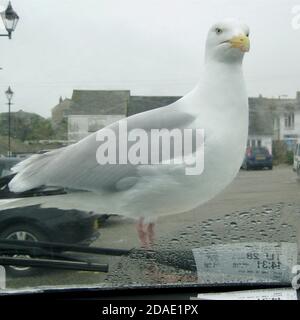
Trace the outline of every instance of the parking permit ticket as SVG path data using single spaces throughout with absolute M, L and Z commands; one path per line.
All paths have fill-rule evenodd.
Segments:
M 287 288 L 289 289 L 268 289 L 254 290 L 238 291 L 232 292 L 216 293 L 200 294 L 192 300 L 297 300 L 297 291 L 293 289 Z
M 297 243 L 282 243 L 252 242 L 254 243 L 247 243 L 224 244 L 192 249 L 196 264 L 199 283 L 211 283 L 266 282 L 282 282 L 286 283 L 291 281 L 293 277 L 292 270 L 293 266 L 297 265 Z

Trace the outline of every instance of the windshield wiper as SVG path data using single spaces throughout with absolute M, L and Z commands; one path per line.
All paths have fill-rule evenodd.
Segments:
M 38 259 L 23 258 L 11 257 L 0 257 L 0 265 L 11 265 L 20 267 L 27 267 L 50 268 L 56 269 L 73 270 L 88 271 L 99 272 L 108 272 L 108 264 L 100 264 L 81 261 L 70 261 L 60 260 Z
M 107 248 L 91 247 L 77 245 L 73 245 L 61 243 L 50 242 L 34 241 L 12 240 L 8 240 L 0 239 L 0 248 L 19 249 L 32 248 L 36 248 L 49 249 L 53 251 L 69 251 L 73 252 L 86 253 L 107 255 L 116 256 L 127 255 L 133 250 Z
M 76 245 L 72 245 L 60 243 L 44 242 L 38 242 L 18 240 L 0 240 L 0 264 L 5 265 L 23 266 L 32 267 L 50 268 L 72 270 L 92 271 L 101 272 L 108 272 L 109 268 L 108 264 L 100 264 L 75 258 L 67 255 L 59 254 L 62 252 L 71 252 L 95 254 L 117 256 L 128 255 L 130 251 L 128 250 L 104 248 L 90 247 Z M 29 255 L 34 258 L 21 258 L 17 255 Z M 8 257 L 5 255 L 14 255 L 17 257 Z

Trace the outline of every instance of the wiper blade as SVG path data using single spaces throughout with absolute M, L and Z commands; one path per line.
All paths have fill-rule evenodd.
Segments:
M 37 241 L 37 242 L 32 241 L 16 240 L 8 240 L 0 239 L 0 248 L 5 250 L 6 249 L 11 249 L 34 248 L 49 249 L 53 251 L 69 251 L 73 252 L 86 253 L 116 256 L 127 255 L 133 250 L 117 249 L 107 248 L 91 247 L 75 245 L 66 244 L 62 243 L 48 242 Z
M 24 266 L 27 267 L 50 268 L 56 269 L 75 270 L 85 271 L 102 272 L 108 272 L 109 268 L 108 269 L 108 264 L 100 264 L 80 261 L 66 261 L 60 260 L 38 259 L 23 258 L 7 257 L 0 257 L 0 264 L 3 265 Z
M 60 252 L 71 252 L 106 255 L 116 256 L 129 255 L 130 250 L 115 249 L 107 248 L 90 247 L 60 243 L 27 241 L 21 240 L 10 240 L 0 239 L 0 265 L 8 265 L 59 269 L 76 270 L 89 271 L 104 272 L 108 272 L 108 264 L 99 264 L 64 255 Z M 10 257 L 13 255 L 16 256 L 25 255 L 29 255 L 33 258 Z

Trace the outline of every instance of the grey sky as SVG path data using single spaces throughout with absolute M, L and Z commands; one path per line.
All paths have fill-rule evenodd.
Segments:
M 60 95 L 70 97 L 73 89 L 130 89 L 132 94 L 149 95 L 182 95 L 192 89 L 200 75 L 203 65 L 204 46 L 207 31 L 211 24 L 223 18 L 232 17 L 241 19 L 249 25 L 251 30 L 251 50 L 245 60 L 245 74 L 249 95 L 254 97 L 260 93 L 266 96 L 276 96 L 284 94 L 294 97 L 296 91 L 300 89 L 300 30 L 294 30 L 291 26 L 291 10 L 294 5 L 300 5 L 300 0 L 206 0 L 30 0 L 11 0 L 21 19 L 11 41 L 1 37 L 0 66 L 4 68 L 0 73 L 0 113 L 7 110 L 4 92 L 10 84 L 15 92 L 14 110 L 22 109 L 31 112 L 36 112 L 44 116 L 50 116 L 50 110 L 58 101 Z M 0 0 L 2 7 L 8 3 Z

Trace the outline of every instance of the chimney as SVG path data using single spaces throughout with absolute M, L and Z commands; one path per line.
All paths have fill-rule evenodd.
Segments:
M 60 95 L 59 102 L 60 103 L 64 102 L 63 101 L 62 95 L 61 97 Z
M 300 101 L 300 91 L 297 91 L 296 94 L 296 99 L 299 103 Z

